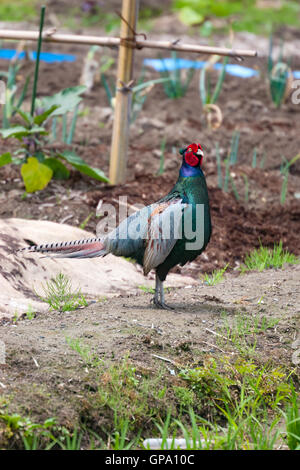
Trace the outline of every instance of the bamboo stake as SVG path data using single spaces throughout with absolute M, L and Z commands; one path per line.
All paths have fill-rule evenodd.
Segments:
M 132 47 L 139 48 L 161 49 L 166 50 L 173 50 L 181 52 L 191 52 L 205 54 L 215 54 L 223 56 L 238 57 L 257 57 L 257 51 L 244 49 L 233 49 L 190 44 L 180 44 L 178 40 L 170 41 L 158 41 L 139 39 L 136 40 Z M 120 38 L 91 36 L 68 34 L 57 33 L 53 31 L 45 31 L 43 34 L 43 42 L 64 43 L 87 45 L 100 45 L 110 47 L 119 47 L 121 42 Z M 35 31 L 26 31 L 0 30 L 0 39 L 15 40 L 38 40 L 39 32 Z
M 110 159 L 109 179 L 111 184 L 115 184 L 124 183 L 126 178 L 127 156 L 129 136 L 129 130 L 132 94 L 129 83 L 132 79 L 133 69 L 133 57 L 134 49 L 124 41 L 120 45 L 119 52 L 117 78 L 114 119 Z M 122 15 L 125 21 L 121 21 L 121 31 L 120 36 L 124 39 L 135 39 L 134 34 L 138 13 L 138 0 L 123 0 L 122 5 Z

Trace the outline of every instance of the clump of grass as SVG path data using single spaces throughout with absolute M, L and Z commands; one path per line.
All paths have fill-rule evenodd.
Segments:
M 31 320 L 35 318 L 36 314 L 36 313 L 33 309 L 31 305 L 29 305 L 27 310 L 26 313 L 26 318 L 29 320 Z
M 69 338 L 68 343 L 81 357 L 85 365 L 95 365 L 89 371 L 89 381 L 84 383 L 84 401 L 77 396 L 77 404 L 84 422 L 80 419 L 71 431 L 52 418 L 40 423 L 2 410 L 6 403 L 0 404 L 0 439 L 2 448 L 48 449 L 52 448 L 68 450 L 91 449 L 109 449 L 113 450 L 140 449 L 142 440 L 145 448 L 149 448 L 149 437 L 154 439 L 161 449 L 176 449 L 180 447 L 190 449 L 212 449 L 243 450 L 247 449 L 268 450 L 278 448 L 283 439 L 290 449 L 299 449 L 299 402 L 291 371 L 270 362 L 263 365 L 243 357 L 224 354 L 219 358 L 212 355 L 203 355 L 201 362 L 176 366 L 176 377 L 170 376 L 165 368 L 152 370 L 137 366 L 127 357 L 111 363 L 96 359 L 90 348 L 79 340 Z M 90 390 L 85 386 L 94 383 Z
M 225 415 L 230 422 L 230 416 L 241 422 L 251 416 L 261 417 L 267 408 L 274 409 L 279 405 L 289 404 L 291 395 L 290 372 L 282 367 L 275 366 L 270 363 L 262 367 L 255 363 L 253 359 L 239 357 L 233 361 L 228 354 L 218 358 L 210 356 L 206 358 L 201 366 L 183 369 L 179 373 L 180 377 L 188 384 L 189 388 L 194 391 L 199 409 L 205 404 L 210 410 L 208 414 L 216 424 L 221 423 Z
M 300 450 L 300 406 L 299 399 L 295 390 L 292 386 L 291 403 L 287 408 L 286 412 L 283 412 L 286 424 L 286 431 L 287 443 L 290 450 Z
M 181 69 L 177 68 L 171 71 L 166 69 L 160 72 L 161 77 L 166 80 L 163 83 L 164 90 L 168 98 L 175 99 L 182 97 L 186 94 L 187 91 L 195 72 L 193 68 L 188 69 L 185 77 L 184 77 Z M 175 63 L 177 60 L 177 55 L 174 50 L 171 55 Z M 163 65 L 164 67 L 164 59 L 161 59 Z
M 141 285 L 139 285 L 138 288 L 144 292 L 150 294 L 148 293 L 153 294 L 155 293 L 155 289 L 147 286 Z
M 222 281 L 223 281 L 225 271 L 227 270 L 229 264 L 227 263 L 225 267 L 221 269 L 215 270 L 210 275 L 206 273 L 205 273 L 203 277 L 204 279 L 204 283 L 210 286 L 213 286 L 217 284 Z
M 217 344 L 223 348 L 236 349 L 242 357 L 254 357 L 256 353 L 257 335 L 264 333 L 269 329 L 274 328 L 279 322 L 279 318 L 270 318 L 262 316 L 238 313 L 231 319 L 225 310 L 221 315 L 223 323 L 217 332 Z
M 94 367 L 99 366 L 102 364 L 102 360 L 98 358 L 96 354 L 92 352 L 90 347 L 88 345 L 84 344 L 82 340 L 79 338 L 74 338 L 66 337 L 66 341 L 69 347 L 80 355 L 83 361 L 86 365 Z
M 254 249 L 250 254 L 246 255 L 244 260 L 244 264 L 241 265 L 240 270 L 242 273 L 248 271 L 255 270 L 262 271 L 266 269 L 273 268 L 277 269 L 279 268 L 283 268 L 284 264 L 297 264 L 299 261 L 297 257 L 293 254 L 283 249 L 282 242 L 281 240 L 278 244 L 274 244 L 273 250 L 268 248 L 261 245 L 258 249 Z
M 46 286 L 42 285 L 44 296 L 40 296 L 41 300 L 49 304 L 50 309 L 59 311 L 64 312 L 74 310 L 82 306 L 87 307 L 88 303 L 79 288 L 75 291 L 72 290 L 72 285 L 70 280 L 67 276 L 60 272 L 55 278 L 51 278 L 49 282 L 46 282 Z

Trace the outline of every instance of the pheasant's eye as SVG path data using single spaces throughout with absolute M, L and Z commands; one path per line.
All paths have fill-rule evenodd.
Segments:
M 191 144 L 189 145 L 187 150 L 190 151 L 195 152 L 193 153 L 197 153 L 198 148 L 198 144 L 192 143 L 194 144 Z

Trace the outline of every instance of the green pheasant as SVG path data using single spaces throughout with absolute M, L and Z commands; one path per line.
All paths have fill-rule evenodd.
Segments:
M 30 246 L 24 249 L 31 252 L 44 252 L 56 254 L 61 257 L 76 258 L 82 258 L 101 257 L 111 253 L 117 256 L 130 257 L 142 266 L 146 276 L 153 268 L 156 274 L 155 294 L 153 300 L 156 307 L 170 309 L 165 303 L 163 284 L 169 271 L 176 265 L 184 265 L 188 262 L 193 260 L 203 252 L 209 242 L 212 233 L 209 201 L 205 177 L 202 170 L 203 152 L 201 145 L 194 143 L 179 151 L 182 156 L 182 163 L 177 182 L 168 194 L 158 201 L 140 210 L 121 222 L 119 226 L 104 236 L 90 239 Z

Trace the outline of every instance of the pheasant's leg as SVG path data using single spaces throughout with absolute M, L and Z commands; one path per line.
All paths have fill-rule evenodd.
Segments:
M 160 282 L 158 277 L 156 273 L 155 284 L 155 292 L 154 296 L 153 301 L 155 305 L 158 305 L 160 300 L 160 289 L 159 282 Z
M 154 303 L 157 308 L 160 308 L 169 310 L 173 310 L 173 308 L 165 304 L 163 282 L 161 281 L 156 273 L 155 293 L 153 300 Z

